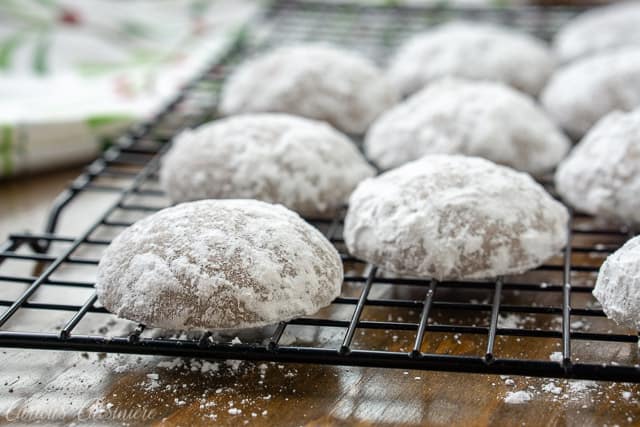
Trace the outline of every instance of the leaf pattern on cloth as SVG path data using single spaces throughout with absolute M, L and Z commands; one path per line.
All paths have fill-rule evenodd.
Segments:
M 258 9 L 259 3 L 246 0 L 131 0 L 115 3 L 111 0 L 0 0 L 0 96 L 4 100 L 0 105 L 0 177 L 42 169 L 71 162 L 86 161 L 98 153 L 101 140 L 132 122 L 147 116 L 169 100 L 180 87 L 225 48 L 237 30 Z

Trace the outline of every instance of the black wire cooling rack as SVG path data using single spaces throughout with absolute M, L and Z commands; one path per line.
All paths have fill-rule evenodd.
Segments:
M 101 252 L 112 237 L 133 221 L 168 205 L 156 182 L 159 160 L 175 133 L 216 117 L 217 92 L 230 69 L 257 49 L 272 45 L 320 39 L 358 50 L 382 63 L 404 38 L 433 24 L 451 19 L 483 20 L 515 26 L 547 39 L 578 10 L 566 8 L 450 8 L 382 7 L 286 1 L 273 4 L 261 20 L 260 31 L 243 32 L 223 57 L 185 87 L 167 107 L 148 122 L 135 126 L 100 158 L 92 163 L 57 199 L 43 234 L 12 234 L 0 248 L 0 282 L 3 292 L 13 288 L 15 295 L 0 300 L 5 310 L 0 316 L 0 346 L 7 347 L 125 353 L 415 369 L 640 382 L 637 332 L 620 328 L 605 318 L 591 296 L 594 279 L 602 260 L 632 235 L 629 231 L 612 228 L 583 215 L 574 215 L 569 226 L 571 244 L 562 255 L 533 271 L 492 281 L 450 282 L 388 276 L 347 254 L 342 238 L 343 214 L 331 220 L 311 220 L 339 250 L 345 264 L 344 292 L 332 305 L 313 316 L 298 318 L 257 332 L 257 338 L 238 343 L 228 337 L 203 333 L 197 336 L 163 337 L 141 324 L 118 336 L 100 329 L 83 332 L 88 317 L 104 318 L 105 323 L 115 318 L 97 304 L 92 280 L 82 281 L 61 276 L 60 271 L 78 266 L 94 272 Z M 111 204 L 95 215 L 92 224 L 80 235 L 66 236 L 56 232 L 61 213 L 75 200 L 87 194 L 108 196 Z M 65 319 L 57 329 L 29 326 L 13 321 L 25 311 L 45 321 L 61 314 Z M 8 262 L 28 265 L 28 274 L 6 274 L 4 268 Z

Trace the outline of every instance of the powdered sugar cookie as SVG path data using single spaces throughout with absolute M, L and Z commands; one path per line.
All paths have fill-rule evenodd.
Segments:
M 107 248 L 99 264 L 96 288 L 100 302 L 110 311 L 121 317 L 155 327 L 171 329 L 195 329 L 242 328 L 263 326 L 302 315 L 312 314 L 328 304 L 339 295 L 343 273 L 341 260 L 337 252 L 322 234 L 286 208 L 253 200 L 206 200 L 178 205 L 158 212 L 136 223 L 122 232 Z
M 540 173 L 553 168 L 566 154 L 570 145 L 568 139 L 535 103 L 532 99 L 501 83 L 473 81 L 457 79 L 442 79 L 431 84 L 402 103 L 387 111 L 375 121 L 367 134 L 364 147 L 366 155 L 380 167 L 386 169 L 399 166 L 428 154 L 462 154 L 481 157 L 531 173 Z
M 229 78 L 224 86 L 220 108 L 225 115 L 255 112 L 279 112 L 292 114 L 328 122 L 339 129 L 348 133 L 361 134 L 378 115 L 398 101 L 396 91 L 387 81 L 382 72 L 371 62 L 358 54 L 321 44 L 307 44 L 279 48 L 242 64 Z
M 593 294 L 600 303 L 606 315 L 620 325 L 635 329 L 640 329 L 640 237 L 635 237 L 607 258 L 600 269 Z
M 568 212 L 564 206 L 556 201 L 528 175 L 483 159 L 461 156 L 431 155 L 362 182 L 352 194 L 345 222 L 344 238 L 349 251 L 355 256 L 379 266 L 386 271 L 414 276 L 424 276 L 439 279 L 458 279 L 483 278 L 523 272 L 539 265 L 558 252 L 566 244 Z
M 542 93 L 541 102 L 552 118 L 570 134 L 577 138 L 582 136 L 601 118 L 610 112 L 617 110 L 630 111 L 640 106 L 640 48 L 631 48 L 589 57 L 572 63 L 558 70 Z
M 374 170 L 348 138 L 324 123 L 282 114 L 251 114 L 237 116 L 215 121 L 181 134 L 175 139 L 174 144 L 163 159 L 160 175 L 162 185 L 172 201 L 179 202 L 213 198 L 247 198 L 282 204 L 305 216 L 331 216 L 345 203 L 358 182 L 374 174 Z
M 640 4 L 630 1 L 603 7 L 595 8 L 581 14 L 569 22 L 555 37 L 553 45 L 557 56 L 563 62 L 568 62 L 583 57 L 625 47 L 640 46 Z
M 596 216 L 628 224 L 640 224 L 640 160 L 640 109 L 630 113 L 614 112 L 602 119 L 583 139 L 560 165 L 555 176 L 556 188 L 563 199 L 579 210 Z
M 389 71 L 390 78 L 405 95 L 416 92 L 435 79 L 450 76 L 479 80 L 487 80 L 500 81 L 530 94 L 537 95 L 553 71 L 555 61 L 551 52 L 543 42 L 523 33 L 511 29 L 485 24 L 466 22 L 453 22 L 436 27 L 413 37 L 406 42 L 392 61 Z

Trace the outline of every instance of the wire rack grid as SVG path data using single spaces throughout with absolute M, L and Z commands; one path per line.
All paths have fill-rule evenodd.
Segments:
M 313 316 L 298 318 L 258 331 L 242 343 L 232 343 L 230 336 L 206 333 L 170 337 L 139 324 L 118 335 L 82 326 L 95 315 L 104 323 L 115 318 L 98 304 L 91 280 L 70 279 L 59 273 L 66 268 L 83 267 L 95 273 L 100 253 L 117 233 L 136 220 L 167 206 L 167 201 L 157 183 L 160 158 L 177 132 L 215 118 L 218 92 L 225 77 L 235 65 L 258 49 L 309 40 L 324 40 L 359 50 L 382 64 L 404 38 L 433 24 L 452 19 L 484 20 L 517 27 L 547 39 L 578 10 L 569 8 L 524 8 L 514 9 L 381 7 L 289 1 L 274 2 L 264 17 L 259 31 L 243 32 L 221 60 L 217 61 L 191 82 L 152 120 L 135 126 L 69 186 L 58 198 L 43 234 L 13 233 L 0 248 L 0 306 L 6 307 L 0 316 L 0 347 L 150 354 L 194 357 L 363 366 L 640 382 L 636 332 L 623 329 L 608 321 L 591 296 L 594 278 L 602 261 L 632 235 L 631 231 L 604 225 L 587 216 L 574 214 L 568 226 L 571 243 L 561 256 L 526 274 L 485 281 L 448 282 L 391 276 L 347 254 L 342 237 L 344 211 L 331 220 L 309 219 L 338 248 L 345 266 L 343 293 L 332 305 Z M 109 197 L 109 202 L 93 219 L 84 232 L 73 236 L 60 235 L 56 230 L 61 215 L 76 199 L 88 194 Z M 46 322 L 55 315 L 64 318 L 58 327 L 26 326 L 18 319 L 27 312 Z M 7 263 L 23 263 L 28 274 L 4 273 Z M 550 182 L 543 182 L 553 192 Z

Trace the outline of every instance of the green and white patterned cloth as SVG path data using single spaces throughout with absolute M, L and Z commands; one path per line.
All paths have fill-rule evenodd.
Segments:
M 203 0 L 0 0 L 0 177 L 41 170 L 89 160 L 99 152 L 101 136 L 119 130 L 132 121 L 148 116 L 170 99 L 182 85 L 224 48 L 240 25 L 244 23 L 257 8 L 256 2 L 231 0 L 207 1 Z

